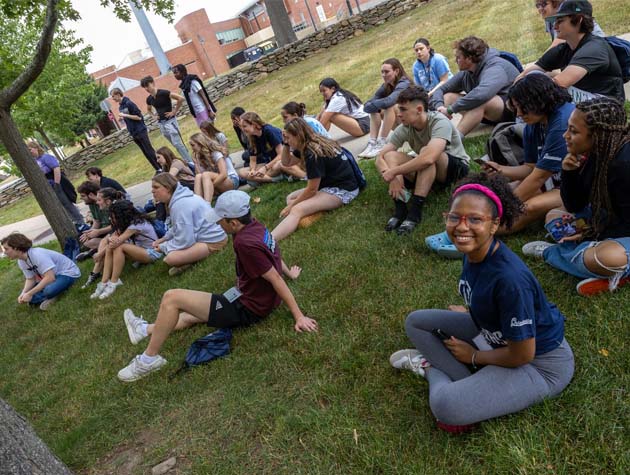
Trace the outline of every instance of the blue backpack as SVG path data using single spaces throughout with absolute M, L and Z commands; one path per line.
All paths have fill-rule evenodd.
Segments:
M 607 36 L 605 39 L 613 50 L 621 67 L 622 73 L 622 79 L 624 83 L 630 81 L 630 42 L 626 40 L 613 36 Z
M 158 238 L 158 239 L 163 237 L 166 233 L 167 230 L 165 222 L 161 220 L 155 219 L 151 223 L 155 231 Z
M 353 170 L 354 174 L 359 186 L 359 190 L 363 190 L 367 185 L 367 181 L 365 176 L 363 172 L 360 168 L 353 155 L 348 149 L 342 147 L 342 152 L 345 157 L 350 164 Z
M 194 341 L 189 348 L 184 361 L 179 369 L 172 375 L 174 376 L 195 366 L 206 364 L 215 359 L 223 357 L 228 355 L 230 351 L 230 344 L 232 337 L 232 330 L 228 328 L 224 328 L 215 331 Z
M 499 51 L 499 56 L 503 59 L 508 61 L 516 67 L 519 72 L 523 72 L 523 67 L 520 61 L 517 56 L 513 53 L 505 51 Z
M 76 238 L 72 237 L 68 237 L 65 241 L 63 251 L 63 255 L 67 257 L 74 262 L 76 262 L 76 258 L 80 251 L 80 246 Z

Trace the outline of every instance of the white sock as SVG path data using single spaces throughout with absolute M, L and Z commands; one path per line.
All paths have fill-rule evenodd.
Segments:
M 141 361 L 146 364 L 150 364 L 154 362 L 157 358 L 157 355 L 153 356 L 148 356 L 144 351 L 140 357 Z
M 148 335 L 148 323 L 144 323 L 139 326 L 139 332 L 143 337 L 147 337 Z

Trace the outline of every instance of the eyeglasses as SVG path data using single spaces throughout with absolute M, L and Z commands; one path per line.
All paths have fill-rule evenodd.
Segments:
M 466 223 L 467 226 L 472 227 L 478 227 L 482 226 L 484 222 L 491 221 L 495 219 L 490 216 L 468 215 L 461 215 L 454 213 L 448 213 L 444 212 L 443 215 L 444 221 L 446 226 L 450 227 L 454 227 L 459 225 L 462 221 Z
M 548 3 L 548 1 L 540 1 L 535 3 L 535 7 L 538 9 L 542 9 L 545 8 Z

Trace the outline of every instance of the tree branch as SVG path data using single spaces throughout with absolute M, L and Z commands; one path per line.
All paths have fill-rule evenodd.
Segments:
M 61 0 L 48 0 L 45 19 L 41 35 L 37 45 L 33 59 L 23 72 L 14 80 L 12 84 L 0 92 L 0 107 L 7 109 L 24 94 L 41 73 L 45 66 L 49 55 L 51 51 L 54 35 L 59 17 L 58 5 Z

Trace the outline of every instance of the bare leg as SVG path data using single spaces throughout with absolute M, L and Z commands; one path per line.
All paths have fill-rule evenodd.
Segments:
M 111 275 L 109 280 L 114 283 L 118 282 L 120 275 L 124 269 L 125 261 L 125 254 L 122 248 L 125 244 L 123 244 L 115 248 L 112 252 L 112 264 Z
M 380 127 L 380 131 L 378 135 L 380 139 L 381 138 L 385 139 L 388 135 L 392 129 L 395 123 L 396 119 L 396 106 L 392 106 L 391 108 L 385 109 L 382 113 L 382 123 Z
M 201 175 L 201 179 L 202 195 L 204 199 L 209 202 L 213 202 L 212 201 L 214 194 L 214 188 L 212 176 L 212 172 L 203 172 Z
M 296 199 L 304 190 L 304 188 L 293 191 L 288 196 L 287 194 L 286 201 L 287 205 L 288 205 Z
M 349 134 L 355 137 L 361 137 L 365 134 L 355 119 L 349 116 L 337 113 L 332 116 L 331 121 L 334 124 L 339 128 Z
M 96 274 L 100 273 L 103 269 L 104 263 L 104 259 L 109 241 L 109 237 L 104 237 L 99 244 L 97 253 L 93 257 L 94 263 L 95 261 L 94 267 L 92 272 Z
M 105 252 L 103 270 L 102 278 L 101 282 L 105 283 L 109 281 L 112 272 L 113 262 L 113 249 L 107 248 Z
M 382 121 L 382 117 L 380 112 L 370 113 L 370 130 L 369 135 L 370 139 L 375 139 L 379 136 L 379 132 L 381 128 Z
M 272 232 L 272 236 L 278 241 L 285 238 L 296 230 L 300 221 L 303 217 L 311 215 L 321 211 L 331 210 L 342 206 L 342 201 L 338 197 L 322 192 L 318 191 L 316 195 L 305 201 L 299 203 L 292 208 L 290 212 L 276 227 Z
M 628 264 L 628 259 L 624 247 L 614 241 L 603 241 L 592 247 L 587 249 L 584 253 L 584 264 L 593 273 L 604 276 L 611 276 L 617 273 L 608 269 L 624 269 Z M 597 260 L 594 258 L 596 254 Z M 597 261 L 601 262 L 601 266 Z
M 474 109 L 468 111 L 462 112 L 462 119 L 456 128 L 464 135 L 466 135 L 479 125 L 484 118 L 491 121 L 498 121 L 502 117 L 505 105 L 502 99 L 498 96 L 494 96 L 490 101 Z
M 183 265 L 195 263 L 204 259 L 210 254 L 208 247 L 205 243 L 196 243 L 187 249 L 172 251 L 163 259 L 165 263 L 170 266 L 174 266 L 178 267 Z
M 504 235 L 520 231 L 535 221 L 542 220 L 545 215 L 555 208 L 562 206 L 562 200 L 560 196 L 560 190 L 551 190 L 551 191 L 539 194 L 531 198 L 525 202 L 525 213 L 519 217 L 509 230 L 502 227 L 498 230 L 497 234 Z

